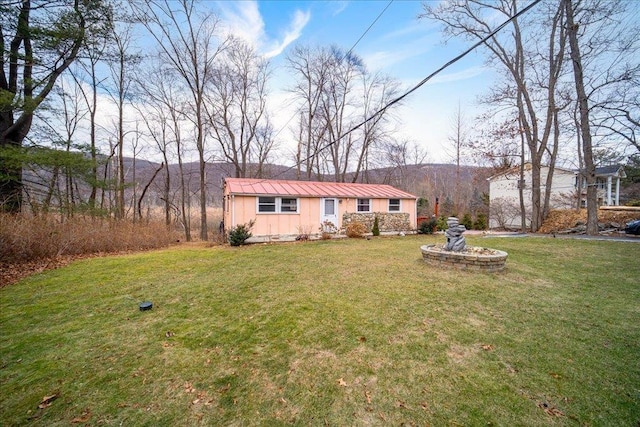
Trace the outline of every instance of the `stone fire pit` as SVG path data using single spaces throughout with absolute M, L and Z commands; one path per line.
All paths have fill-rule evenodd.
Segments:
M 463 251 L 451 251 L 445 250 L 442 246 L 432 245 L 422 245 L 421 250 L 424 261 L 431 265 L 441 267 L 453 267 L 459 269 L 463 269 L 479 271 L 494 272 L 502 271 L 505 267 L 505 265 L 508 254 L 503 251 L 488 248 L 467 246 Z
M 488 248 L 466 246 L 465 238 L 462 235 L 466 230 L 465 226 L 460 224 L 458 218 L 454 217 L 449 217 L 447 221 L 448 228 L 445 233 L 446 241 L 445 246 L 427 245 L 421 246 L 424 261 L 432 265 L 482 271 L 493 272 L 500 271 L 504 269 L 507 256 L 506 252 Z

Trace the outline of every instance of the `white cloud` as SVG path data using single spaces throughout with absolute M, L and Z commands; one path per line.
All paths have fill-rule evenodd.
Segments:
M 310 11 L 304 12 L 296 10 L 294 17 L 290 25 L 290 27 L 285 33 L 282 41 L 275 44 L 277 45 L 264 55 L 269 58 L 279 55 L 290 44 L 300 37 L 303 29 L 309 21 L 311 17 Z
M 396 30 L 384 34 L 379 38 L 382 40 L 393 40 L 399 38 L 413 37 L 417 34 L 426 34 L 430 33 L 428 24 L 424 22 L 420 21 L 415 21 Z
M 436 84 L 447 83 L 464 80 L 471 79 L 485 72 L 487 68 L 480 66 L 473 66 L 457 72 L 447 74 L 437 75 L 427 83 L 430 84 Z
M 364 61 L 368 68 L 375 70 L 381 70 L 392 66 L 399 63 L 424 54 L 432 49 L 432 47 L 428 40 L 423 38 L 408 44 L 404 44 L 401 48 L 381 50 L 368 54 L 364 54 L 363 57 Z
M 219 2 L 220 16 L 224 27 L 227 33 L 236 37 L 240 38 L 258 50 L 267 53 L 263 54 L 268 58 L 276 56 L 283 52 L 285 48 L 300 37 L 304 28 L 311 18 L 311 13 L 307 11 L 296 10 L 287 29 L 281 32 L 282 34 L 281 39 L 273 39 L 268 36 L 265 31 L 265 23 L 256 1 L 242 1 L 240 2 Z
M 219 2 L 220 15 L 225 29 L 230 34 L 242 39 L 254 47 L 259 49 L 265 36 L 264 29 L 265 25 L 258 8 L 258 3 L 255 1 L 244 1 L 240 2 Z
M 334 6 L 335 10 L 333 11 L 332 16 L 336 16 L 343 12 L 347 7 L 349 3 L 348 1 L 333 1 L 329 3 Z

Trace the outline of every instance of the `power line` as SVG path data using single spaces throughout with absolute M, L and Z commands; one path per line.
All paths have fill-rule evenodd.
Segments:
M 278 174 L 281 175 L 306 162 L 312 159 L 322 151 L 334 145 L 343 138 L 377 117 L 393 105 L 401 101 L 414 92 L 434 77 L 450 66 L 466 56 L 481 45 L 485 43 L 494 36 L 511 22 L 530 10 L 543 0 L 535 0 L 526 7 L 505 21 L 489 34 L 460 54 L 446 63 L 442 66 L 427 76 L 414 86 L 403 94 L 388 103 L 366 119 L 354 126 L 334 140 L 319 148 L 311 155 L 291 166 Z

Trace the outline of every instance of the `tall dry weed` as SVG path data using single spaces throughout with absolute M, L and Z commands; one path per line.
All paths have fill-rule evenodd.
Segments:
M 66 255 L 78 255 L 120 251 L 141 250 L 164 247 L 177 240 L 176 232 L 169 230 L 161 221 L 153 221 L 146 223 L 135 223 L 103 218 L 79 216 L 69 219 L 51 215 L 32 216 L 28 215 L 10 215 L 2 214 L 0 218 L 0 260 L 7 263 L 29 261 Z

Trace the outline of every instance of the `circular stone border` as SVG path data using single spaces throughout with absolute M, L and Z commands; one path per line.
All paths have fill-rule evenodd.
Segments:
M 465 270 L 470 270 L 490 272 L 498 272 L 504 270 L 508 254 L 503 251 L 486 248 L 481 248 L 467 247 L 470 251 L 457 252 L 444 250 L 441 246 L 431 245 L 422 245 L 421 250 L 424 261 L 431 265 L 441 267 L 452 267 Z M 478 252 L 481 251 L 492 251 L 493 253 L 487 254 Z M 477 249 L 474 253 L 473 249 Z

